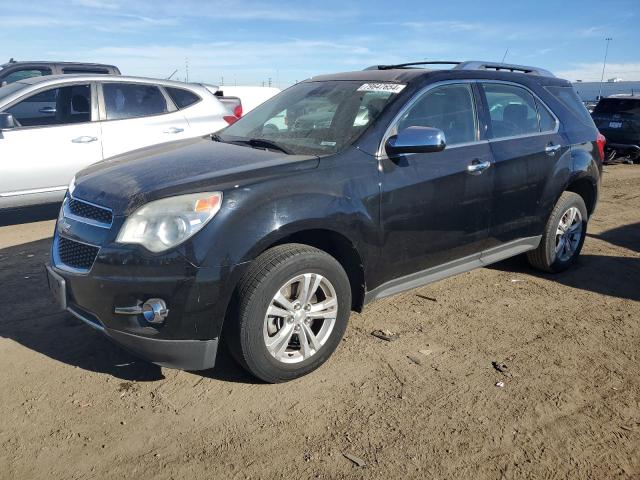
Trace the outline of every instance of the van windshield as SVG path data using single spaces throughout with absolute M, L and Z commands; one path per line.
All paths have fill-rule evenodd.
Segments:
M 220 132 L 213 138 L 226 142 L 251 145 L 257 148 L 272 148 L 293 154 L 307 154 L 324 156 L 339 152 L 354 142 L 375 120 L 405 86 L 394 83 L 378 83 L 358 81 L 337 81 L 304 82 L 287 89 L 253 110 L 236 122 Z

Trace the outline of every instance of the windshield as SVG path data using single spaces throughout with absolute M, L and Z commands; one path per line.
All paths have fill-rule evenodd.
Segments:
M 260 148 L 269 148 L 269 144 L 277 149 L 293 154 L 309 154 L 323 156 L 336 153 L 353 143 L 380 114 L 395 96 L 403 89 L 404 85 L 389 83 L 375 83 L 359 81 L 325 81 L 321 82 L 306 82 L 295 85 L 264 103 L 221 132 L 216 138 L 222 141 L 244 143 Z
M 629 114 L 640 115 L 640 99 L 611 99 L 602 99 L 597 105 L 594 111 L 594 114 Z

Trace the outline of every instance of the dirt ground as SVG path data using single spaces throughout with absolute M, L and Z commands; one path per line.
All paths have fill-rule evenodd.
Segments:
M 50 242 L 51 221 L 0 227 L 0 479 L 184 478 L 195 479 L 296 478 L 364 478 L 487 479 L 558 478 L 595 479 L 640 478 L 640 166 L 618 165 L 605 167 L 603 194 L 579 263 L 569 272 L 553 276 L 534 273 L 520 257 L 372 304 L 362 315 L 353 314 L 344 342 L 324 367 L 303 379 L 283 385 L 261 385 L 243 373 L 223 351 L 214 370 L 194 373 L 159 368 L 135 359 L 69 315 L 56 310 L 48 293 L 43 268 Z M 400 339 L 388 343 L 369 334 L 379 328 L 399 333 Z M 505 363 L 507 370 L 500 374 L 491 362 Z M 362 460 L 362 467 L 345 457 L 345 452 Z

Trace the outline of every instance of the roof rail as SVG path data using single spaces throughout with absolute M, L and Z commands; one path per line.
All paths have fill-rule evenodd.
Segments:
M 455 69 L 464 70 L 487 70 L 506 71 L 536 75 L 554 77 L 554 76 L 550 71 L 537 67 L 503 63 L 499 62 L 469 61 L 461 62 L 453 68 Z
M 399 69 L 416 66 L 429 65 L 458 65 L 462 62 L 456 61 L 424 61 L 420 62 L 414 62 L 398 64 L 382 65 L 375 65 L 367 68 L 364 70 L 380 70 Z
M 375 65 L 367 68 L 364 70 L 378 70 L 399 69 L 406 68 L 429 65 L 453 65 L 453 69 L 462 70 L 487 70 L 506 71 L 536 75 L 554 77 L 550 71 L 537 67 L 511 64 L 496 62 L 490 62 L 471 60 L 473 61 L 430 61 L 414 62 L 390 65 Z

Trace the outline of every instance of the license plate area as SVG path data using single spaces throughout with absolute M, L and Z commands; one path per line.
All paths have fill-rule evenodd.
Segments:
M 609 124 L 609 128 L 622 128 L 623 123 L 621 122 L 610 122 Z
M 61 309 L 66 310 L 67 306 L 67 302 L 66 283 L 63 277 L 54 272 L 50 266 L 47 266 L 47 277 L 49 289 Z

